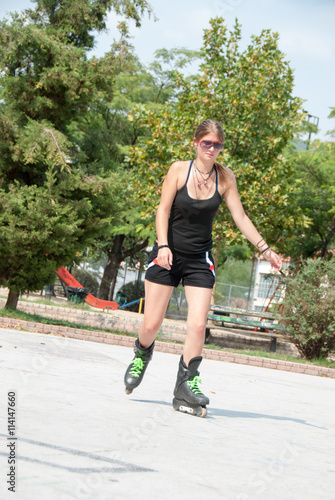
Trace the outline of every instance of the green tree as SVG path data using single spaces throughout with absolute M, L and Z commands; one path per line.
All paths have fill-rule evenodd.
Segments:
M 135 104 L 139 106 L 146 104 L 147 108 L 153 110 L 159 109 L 164 101 L 173 99 L 176 85 L 174 77 L 178 70 L 182 69 L 197 57 L 197 53 L 183 48 L 169 50 L 163 49 L 156 52 L 154 61 L 147 69 L 140 63 L 133 51 L 133 47 L 125 42 L 128 57 L 123 57 L 124 61 L 122 71 L 116 75 L 113 88 L 91 108 L 89 114 L 85 114 L 82 121 L 76 124 L 73 133 L 75 140 L 80 146 L 80 150 L 86 157 L 94 171 L 101 172 L 110 169 L 116 172 L 120 183 L 118 197 L 120 201 L 118 218 L 102 236 L 96 240 L 95 246 L 106 254 L 107 260 L 98 295 L 101 299 L 111 299 L 114 294 L 114 290 L 120 263 L 129 258 L 136 261 L 140 261 L 142 257 L 142 251 L 148 244 L 148 238 L 143 230 L 140 234 L 137 229 L 142 219 L 134 199 L 129 196 L 129 169 L 125 169 L 124 159 L 125 147 L 136 144 L 138 136 L 151 133 L 145 127 L 141 127 L 135 120 L 128 120 L 128 114 Z M 94 137 L 93 142 L 88 134 Z
M 137 280 L 132 282 L 127 283 L 120 288 L 118 293 L 126 300 L 126 303 L 130 303 L 134 301 L 138 300 L 144 297 L 145 292 L 144 287 L 144 282 Z M 138 313 L 139 307 L 139 303 L 137 303 L 130 307 L 131 309 L 128 308 L 127 310 L 131 310 Z
M 151 12 L 146 0 L 128 0 L 96 2 L 92 0 L 36 0 L 36 9 L 29 9 L 20 14 L 14 14 L 0 23 L 1 117 L 0 122 L 0 195 L 1 212 L 0 221 L 1 232 L 0 249 L 3 258 L 0 267 L 0 283 L 10 288 L 7 306 L 16 307 L 19 292 L 36 289 L 52 281 L 52 274 L 56 268 L 74 259 L 77 252 L 83 250 L 107 229 L 118 212 L 119 181 L 116 175 L 107 171 L 94 171 L 71 134 L 75 123 L 109 92 L 115 81 L 115 75 L 121 71 L 124 52 L 115 46 L 102 58 L 88 58 L 89 50 L 94 46 L 94 33 L 104 29 L 107 12 L 112 9 L 139 24 L 143 12 Z M 122 39 L 127 30 L 124 24 L 120 26 Z
M 308 359 L 326 357 L 335 348 L 335 259 L 326 260 L 319 258 L 317 259 L 308 259 L 303 262 L 298 272 L 292 277 L 286 279 L 286 288 L 284 300 L 280 307 L 281 323 L 285 325 L 288 337 L 297 347 L 302 355 Z
M 217 274 L 217 281 L 241 286 L 249 286 L 251 270 L 253 264 L 252 262 L 250 249 L 244 245 L 233 245 L 227 248 L 222 248 L 219 254 L 218 266 L 216 274 Z
M 329 119 L 335 118 L 335 109 L 334 107 L 330 107 L 331 111 L 329 115 L 328 116 Z M 328 131 L 328 133 L 329 135 L 334 138 L 335 134 L 335 129 Z
M 80 268 L 76 268 L 75 277 L 80 284 L 85 288 L 89 291 L 88 292 L 95 296 L 96 296 L 98 291 L 99 285 L 97 278 L 90 272 L 85 269 Z
M 309 221 L 308 226 L 299 230 L 294 234 L 288 234 L 283 230 L 281 238 L 286 254 L 297 260 L 318 256 L 325 257 L 330 256 L 329 250 L 334 248 L 335 235 L 335 144 L 331 141 L 325 142 L 315 141 L 309 145 L 309 150 L 301 151 L 290 150 L 285 156 L 292 167 L 292 181 L 296 186 L 294 197 L 292 201 L 294 207 L 303 212 Z
M 278 47 L 278 34 L 265 30 L 258 36 L 253 36 L 247 49 L 241 53 L 239 46 L 241 35 L 240 25 L 236 22 L 234 29 L 229 33 L 222 18 L 211 19 L 209 30 L 205 30 L 200 71 L 194 78 L 185 79 L 179 73 L 177 80 L 179 87 L 175 100 L 158 110 L 138 108 L 131 114 L 130 119 L 150 131 L 150 136 L 141 136 L 135 146 L 128 149 L 128 162 L 136 168 L 131 187 L 133 196 L 141 210 L 141 222 L 138 226 L 139 235 L 143 232 L 154 239 L 154 216 L 159 200 L 161 185 L 170 164 L 177 159 L 193 158 L 191 139 L 195 128 L 204 118 L 214 118 L 222 123 L 225 133 L 225 148 L 219 161 L 233 170 L 236 176 L 241 198 L 247 213 L 269 243 L 282 252 L 280 236 L 284 228 L 290 234 L 308 223 L 301 210 L 292 207 L 295 185 L 287 182 L 291 178 L 292 168 L 282 155 L 282 151 L 291 138 L 302 117 L 301 109 L 302 101 L 292 96 L 293 86 L 293 72 Z M 234 225 L 223 204 L 214 226 L 216 248 L 242 242 L 243 238 Z
M 178 86 L 177 79 L 180 71 L 184 70 L 187 65 L 193 62 L 200 57 L 200 52 L 190 50 L 186 48 L 173 48 L 169 50 L 164 48 L 156 51 L 154 61 L 149 66 L 149 70 L 152 76 L 154 86 L 152 87 L 158 90 L 154 99 L 153 100 L 154 102 L 163 104 L 174 99 L 175 95 L 178 90 Z

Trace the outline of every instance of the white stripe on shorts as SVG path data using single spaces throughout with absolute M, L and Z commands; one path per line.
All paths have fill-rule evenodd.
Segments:
M 211 270 L 215 278 L 214 261 L 213 263 L 209 257 L 209 252 L 206 252 L 206 261 L 209 265 L 209 267 L 213 266 L 213 270 L 212 268 Z

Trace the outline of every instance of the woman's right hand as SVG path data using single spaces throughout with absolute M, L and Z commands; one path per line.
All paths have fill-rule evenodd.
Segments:
M 263 254 L 263 255 L 267 261 L 271 263 L 272 269 L 273 271 L 278 272 L 281 270 L 282 266 L 282 259 L 279 255 L 274 252 L 272 248 L 268 248 Z
M 168 247 L 165 247 L 158 250 L 157 261 L 159 266 L 164 268 L 168 270 L 170 270 L 173 262 L 173 255 L 171 251 Z

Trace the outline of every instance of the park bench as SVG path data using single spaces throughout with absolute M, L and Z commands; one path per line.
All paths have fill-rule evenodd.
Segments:
M 255 334 L 260 331 L 262 335 L 269 335 L 270 339 L 270 352 L 276 352 L 277 346 L 277 338 L 282 337 L 285 330 L 283 326 L 274 322 L 274 317 L 272 313 L 245 310 L 220 306 L 211 306 L 210 311 L 207 316 L 207 320 L 212 323 L 207 323 L 206 330 L 206 342 L 208 342 L 211 330 L 218 329 L 226 330 L 227 327 L 237 327 L 242 330 L 248 330 L 250 333 Z M 242 317 L 233 317 L 232 314 L 235 316 L 244 316 Z

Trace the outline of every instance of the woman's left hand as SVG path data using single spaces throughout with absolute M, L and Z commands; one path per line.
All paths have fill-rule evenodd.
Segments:
M 273 249 L 269 248 L 263 255 L 266 260 L 272 265 L 272 268 L 275 272 L 279 272 L 282 267 L 282 261 L 281 257 L 277 254 L 275 253 Z

